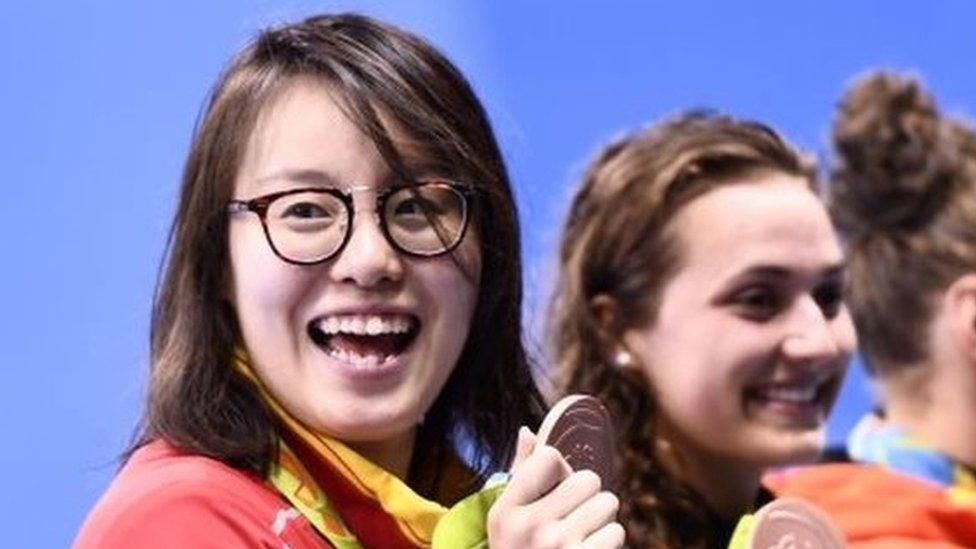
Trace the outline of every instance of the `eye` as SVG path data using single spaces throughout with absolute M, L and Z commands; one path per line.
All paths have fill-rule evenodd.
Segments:
M 407 198 L 397 203 L 393 213 L 398 217 L 421 216 L 424 214 L 424 208 L 419 199 L 411 197 L 412 198 Z
M 823 313 L 826 318 L 831 319 L 837 316 L 843 304 L 844 296 L 844 286 L 841 280 L 832 280 L 823 283 L 815 288 L 812 294 L 814 300 Z
M 426 219 L 428 215 L 436 217 L 440 212 L 435 203 L 420 196 L 409 196 L 397 202 L 393 210 L 394 217 L 403 218 L 417 218 Z
M 774 287 L 767 284 L 758 284 L 745 288 L 734 295 L 732 299 L 733 304 L 741 315 L 748 319 L 756 321 L 766 321 L 775 316 L 784 307 L 785 297 Z
M 328 217 L 332 214 L 319 204 L 312 202 L 298 202 L 289 205 L 282 213 L 282 217 L 289 217 L 305 219 Z

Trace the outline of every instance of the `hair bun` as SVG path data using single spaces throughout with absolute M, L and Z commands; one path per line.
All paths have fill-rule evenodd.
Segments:
M 888 231 L 909 231 L 925 225 L 943 204 L 952 181 L 953 148 L 944 143 L 946 134 L 934 101 L 915 78 L 892 73 L 879 72 L 871 74 L 855 83 L 844 96 L 834 123 L 833 138 L 837 161 L 832 177 L 832 209 L 839 228 L 849 233 Z

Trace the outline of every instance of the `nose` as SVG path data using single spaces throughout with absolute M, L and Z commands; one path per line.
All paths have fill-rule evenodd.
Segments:
M 828 318 L 812 297 L 807 295 L 800 298 L 789 317 L 786 334 L 781 345 L 783 354 L 789 361 L 804 362 L 811 362 L 821 360 L 834 359 L 846 352 L 838 338 L 834 324 L 840 317 Z
M 404 266 L 400 254 L 390 244 L 381 230 L 375 213 L 363 210 L 354 221 L 348 241 L 340 253 L 333 261 L 330 271 L 331 277 L 338 282 L 351 283 L 363 288 L 374 288 L 402 281 Z

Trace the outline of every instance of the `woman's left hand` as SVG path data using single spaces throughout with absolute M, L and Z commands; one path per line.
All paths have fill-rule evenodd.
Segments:
M 624 529 L 615 519 L 619 501 L 611 492 L 601 490 L 600 477 L 591 471 L 585 470 L 573 472 L 559 452 L 550 446 L 543 445 L 536 447 L 536 437 L 526 428 L 522 428 L 508 486 L 490 510 L 488 516 L 488 531 L 489 545 L 494 548 L 543 549 L 570 547 L 614 548 L 622 546 L 625 538 Z

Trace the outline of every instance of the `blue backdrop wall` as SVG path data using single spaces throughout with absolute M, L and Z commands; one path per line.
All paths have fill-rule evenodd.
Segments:
M 505 2 L 494 0 L 428 3 L 393 2 L 185 1 L 164 2 L 7 2 L 0 6 L 0 65 L 3 123 L 0 138 L 0 173 L 2 177 L 0 315 L 0 469 L 6 473 L 0 496 L 1 545 L 12 547 L 67 546 L 83 517 L 108 482 L 137 419 L 146 374 L 149 305 L 189 137 L 207 91 L 225 60 L 260 27 L 319 11 L 354 10 L 376 15 L 421 33 L 445 50 L 472 80 L 492 116 L 515 181 L 524 225 L 528 295 L 526 315 L 537 318 L 553 274 L 551 251 L 571 187 L 586 160 L 602 144 L 622 130 L 689 107 L 711 106 L 772 123 L 805 148 L 824 154 L 831 110 L 846 81 L 867 68 L 881 66 L 915 69 L 927 79 L 948 111 L 972 115 L 976 80 L 974 68 L 976 4 L 966 0 L 931 2 L 862 1 L 763 2 Z M 831 438 L 840 438 L 871 400 L 862 375 L 854 370 L 831 425 Z

